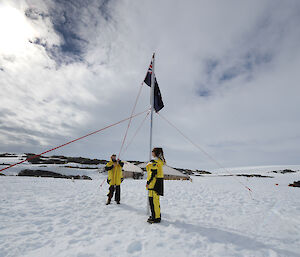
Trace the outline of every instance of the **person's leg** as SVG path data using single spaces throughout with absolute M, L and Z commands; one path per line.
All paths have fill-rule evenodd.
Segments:
M 154 219 L 156 222 L 160 222 L 161 218 L 160 207 L 160 197 L 154 190 L 153 193 L 153 198 L 154 212 L 155 214 Z
M 149 203 L 151 212 L 151 216 L 150 219 L 153 220 L 155 219 L 155 212 L 154 208 L 153 193 L 154 191 L 153 190 L 149 190 Z
M 112 184 L 109 188 L 109 193 L 107 194 L 108 198 L 108 199 L 106 204 L 110 204 L 111 200 L 111 199 L 113 196 L 114 191 L 114 187 Z
M 115 199 L 116 202 L 119 203 L 120 203 L 120 193 L 121 189 L 120 191 L 120 185 L 118 185 L 117 187 L 116 185 Z

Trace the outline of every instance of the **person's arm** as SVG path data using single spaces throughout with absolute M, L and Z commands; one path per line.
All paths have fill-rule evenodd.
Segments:
M 119 164 L 122 168 L 124 165 L 124 161 L 123 163 L 120 159 L 119 162 Z
M 151 169 L 152 173 L 150 178 L 147 182 L 147 184 L 148 186 L 157 174 L 157 169 L 155 168 L 156 169 Z
M 124 179 L 123 174 L 123 170 L 121 168 L 121 181 L 122 183 Z M 124 165 L 124 163 L 122 162 L 120 164 L 122 168 Z
M 112 165 L 108 165 L 108 163 L 105 167 L 105 170 L 108 171 L 112 169 L 113 169 L 114 166 Z

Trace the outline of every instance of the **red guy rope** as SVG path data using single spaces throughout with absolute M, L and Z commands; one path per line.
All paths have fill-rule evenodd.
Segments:
M 128 132 L 129 128 L 131 124 L 132 118 L 131 119 L 130 117 L 128 124 L 123 140 L 121 146 L 118 156 L 118 160 L 120 156 L 125 142 Z M 138 93 L 138 94 L 136 98 L 135 103 L 132 110 L 131 114 L 131 118 L 132 117 L 134 112 L 139 98 L 141 93 L 141 91 L 143 87 L 143 83 L 142 82 Z
M 137 130 L 135 132 L 133 136 L 127 145 L 124 150 L 124 152 L 126 152 L 128 148 L 131 144 L 138 133 L 139 131 L 142 127 L 150 113 L 150 109 L 145 116 Z
M 150 110 L 148 109 L 144 111 L 136 114 L 124 119 L 112 124 L 98 130 L 85 135 L 79 138 L 73 140 L 61 145 L 46 151 L 37 155 L 35 155 L 31 157 L 17 163 L 11 165 L 0 170 L 0 172 L 20 164 L 26 161 L 28 161 L 40 156 L 47 153 L 55 150 L 82 139 L 97 133 L 114 126 L 126 121 L 133 118 L 138 116 Z

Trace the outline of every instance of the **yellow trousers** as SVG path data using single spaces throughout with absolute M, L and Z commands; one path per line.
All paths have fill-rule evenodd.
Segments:
M 160 207 L 160 196 L 153 190 L 149 190 L 149 202 L 151 211 L 151 215 L 153 219 L 156 219 L 161 218 Z

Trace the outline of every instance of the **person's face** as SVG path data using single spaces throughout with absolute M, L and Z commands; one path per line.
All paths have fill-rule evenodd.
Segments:
M 152 156 L 155 157 L 156 157 L 155 153 L 156 152 L 152 151 Z
M 111 158 L 114 163 L 116 160 L 116 156 L 112 156 Z

